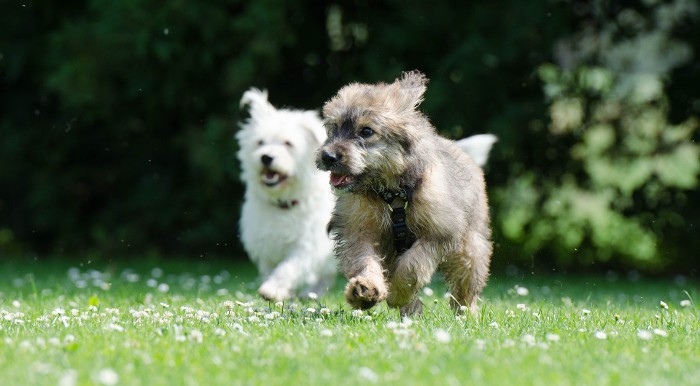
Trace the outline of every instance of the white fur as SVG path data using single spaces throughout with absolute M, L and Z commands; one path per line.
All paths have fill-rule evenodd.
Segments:
M 333 244 L 326 230 L 336 200 L 329 186 L 329 174 L 316 169 L 314 162 L 316 150 L 327 136 L 317 112 L 282 109 L 277 109 L 268 102 L 266 92 L 253 88 L 245 92 L 241 100 L 241 106 L 249 106 L 250 118 L 240 124 L 241 129 L 236 135 L 240 148 L 237 155 L 241 166 L 241 179 L 246 185 L 245 195 L 240 222 L 242 243 L 250 258 L 258 267 L 262 280 L 258 293 L 268 300 L 282 300 L 297 296 L 306 296 L 310 291 L 322 295 L 334 283 L 337 273 L 336 264 L 333 254 Z M 263 183 L 264 169 L 262 159 L 263 155 L 273 158 L 268 169 L 287 176 L 286 180 L 272 188 Z M 286 204 L 292 206 L 284 210 L 280 205 Z
M 483 167 L 487 161 L 489 153 L 493 145 L 497 141 L 497 137 L 491 134 L 481 134 L 475 135 L 454 142 L 480 166 Z

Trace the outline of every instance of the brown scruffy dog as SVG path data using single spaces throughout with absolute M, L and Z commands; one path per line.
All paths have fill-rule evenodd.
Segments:
M 349 279 L 345 293 L 347 301 L 354 308 L 367 309 L 386 299 L 389 307 L 400 308 L 401 315 L 410 315 L 423 312 L 417 291 L 430 282 L 436 270 L 442 270 L 452 294 L 451 306 L 462 312 L 465 305 L 474 314 L 477 310 L 477 300 L 487 281 L 492 250 L 489 214 L 483 173 L 480 167 L 452 141 L 438 135 L 426 116 L 417 110 L 426 89 L 427 79 L 418 71 L 404 73 L 391 84 L 348 84 L 322 108 L 328 137 L 317 154 L 317 167 L 331 172 L 330 182 L 339 196 L 328 229 L 333 234 L 341 272 Z

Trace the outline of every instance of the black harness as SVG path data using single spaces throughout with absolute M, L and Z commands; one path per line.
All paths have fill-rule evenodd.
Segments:
M 406 211 L 412 198 L 412 191 L 404 190 L 398 192 L 377 192 L 380 196 L 388 205 L 391 211 L 392 230 L 394 241 L 394 245 L 397 255 L 401 255 L 412 246 L 415 241 L 415 236 L 410 230 L 406 222 Z

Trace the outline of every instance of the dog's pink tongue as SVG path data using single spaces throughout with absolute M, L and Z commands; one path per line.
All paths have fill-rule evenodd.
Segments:
M 341 186 L 351 181 L 351 177 L 350 176 L 335 174 L 337 173 L 331 173 L 330 176 L 330 184 L 335 187 Z

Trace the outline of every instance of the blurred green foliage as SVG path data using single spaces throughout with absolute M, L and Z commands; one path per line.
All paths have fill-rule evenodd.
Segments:
M 566 167 L 545 174 L 533 169 L 512 177 L 510 186 L 499 189 L 499 196 L 503 198 L 502 214 L 499 218 L 506 238 L 520 241 L 527 252 L 534 253 L 548 247 L 553 251 L 558 265 L 604 262 L 610 261 L 650 269 L 662 269 L 679 262 L 678 266 L 696 267 L 697 259 L 684 246 L 668 248 L 671 235 L 683 229 L 693 228 L 693 220 L 686 217 L 688 197 L 697 186 L 700 169 L 700 147 L 694 141 L 698 133 L 698 121 L 693 116 L 675 124 L 669 120 L 670 100 L 666 90 L 673 70 L 687 64 L 692 56 L 692 46 L 674 36 L 675 27 L 684 26 L 700 9 L 694 2 L 677 1 L 668 3 L 650 2 L 638 10 L 627 8 L 609 15 L 602 2 L 593 2 L 595 22 L 585 22 L 579 32 L 560 42 L 556 57 L 558 64 L 542 64 L 538 70 L 549 105 L 549 123 L 547 129 L 554 142 L 543 147 L 543 151 Z
M 698 223 L 696 122 L 689 118 L 700 111 L 696 84 L 700 69 L 691 59 L 700 44 L 691 1 L 619 3 L 554 0 L 482 2 L 362 1 L 327 3 L 306 0 L 294 1 L 77 1 L 64 4 L 42 0 L 33 2 L 4 2 L 0 23 L 0 254 L 68 254 L 82 258 L 113 258 L 134 253 L 243 256 L 236 229 L 242 191 L 233 136 L 242 117 L 237 101 L 248 87 L 267 88 L 274 104 L 316 110 L 341 86 L 352 81 L 392 81 L 402 70 L 419 69 L 431 78 L 423 108 L 444 135 L 455 138 L 485 131 L 500 136 L 488 167 L 496 245 L 495 265 L 536 262 L 536 266 L 574 267 L 603 262 L 608 266 L 677 269 L 698 267 L 694 226 Z M 648 51 L 651 58 L 677 57 L 652 79 L 616 63 L 638 64 L 631 55 L 601 59 L 607 49 L 592 50 L 581 42 L 602 37 L 632 53 L 643 48 L 625 45 L 639 37 L 662 39 L 675 51 Z M 648 100 L 635 100 L 623 92 L 636 83 L 622 78 L 633 73 L 641 76 Z M 683 16 L 665 24 L 653 17 L 665 5 L 666 14 Z

